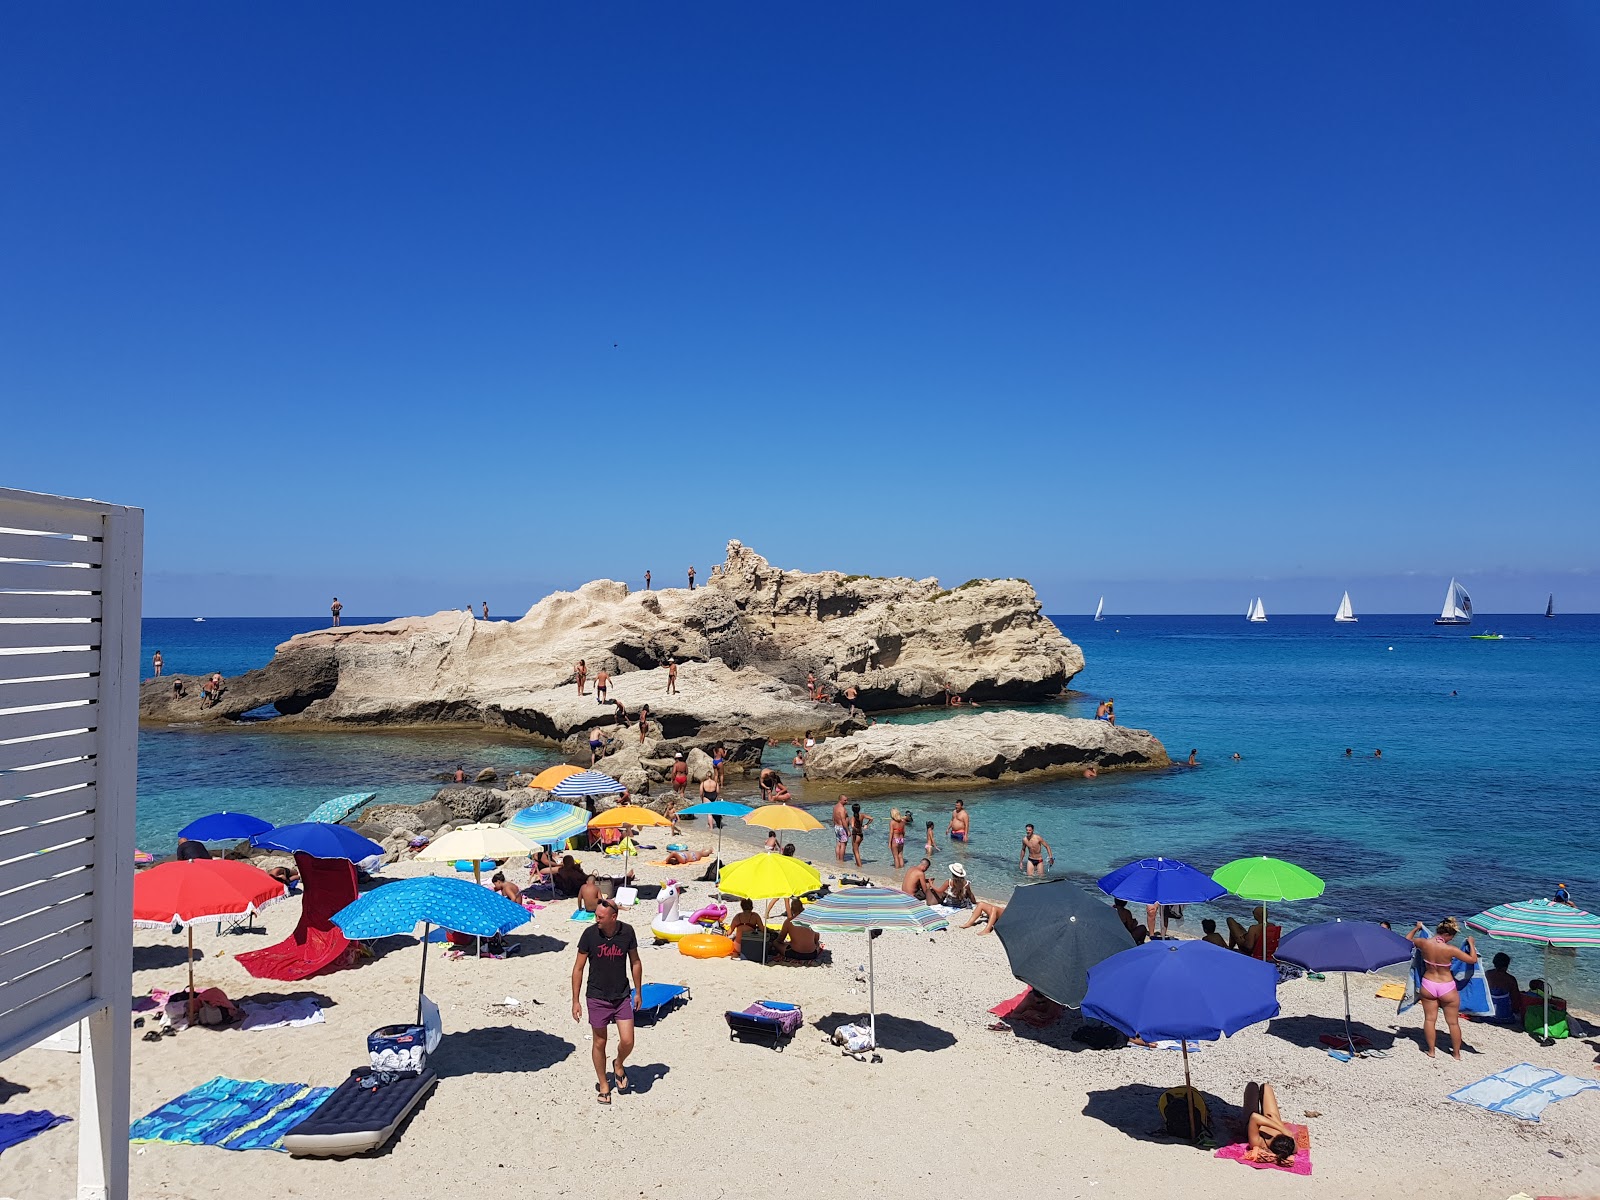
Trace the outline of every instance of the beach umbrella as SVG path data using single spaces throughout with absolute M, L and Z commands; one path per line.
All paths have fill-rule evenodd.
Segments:
M 848 887 L 832 893 L 807 907 L 796 922 L 810 927 L 819 932 L 868 932 L 869 1006 L 872 1049 L 876 1049 L 875 970 L 873 960 L 873 944 L 877 931 L 885 929 L 909 929 L 921 932 L 931 932 L 948 928 L 948 921 L 931 908 L 898 890 L 878 887 Z
M 1345 1031 L 1351 1054 L 1358 1054 L 1350 1028 L 1349 972 L 1363 973 L 1410 961 L 1415 948 L 1409 939 L 1375 922 L 1346 922 L 1336 920 L 1301 927 L 1285 935 L 1280 941 L 1276 957 L 1280 960 L 1318 972 L 1339 971 L 1343 979 Z
M 1534 942 L 1542 945 L 1546 983 L 1544 994 L 1544 1044 L 1553 1043 L 1548 1036 L 1550 983 L 1548 954 L 1551 947 L 1574 948 L 1600 946 L 1600 918 L 1576 907 L 1541 898 L 1498 905 L 1465 921 L 1469 928 L 1496 939 Z
M 1015 888 L 994 930 L 1005 949 L 1014 976 L 1048 998 L 1071 1008 L 1082 1003 L 1090 967 L 1129 947 L 1130 937 L 1111 907 L 1072 881 L 1060 880 Z
M 537 774 L 528 786 L 550 791 L 559 783 L 571 776 L 584 773 L 584 768 L 566 764 L 546 768 Z
M 202 842 L 230 840 L 247 840 L 257 834 L 273 829 L 272 823 L 249 814 L 223 811 L 196 818 L 178 832 L 181 838 Z
M 187 933 L 188 957 L 188 1009 L 191 1022 L 194 1014 L 193 923 L 201 921 L 243 920 L 288 894 L 285 885 L 253 864 L 220 858 L 171 861 L 135 874 L 133 892 L 133 924 L 140 928 L 182 929 Z
M 620 828 L 624 826 L 645 827 L 657 826 L 670 828 L 673 822 L 668 818 L 652 810 L 636 805 L 618 805 L 588 820 L 588 828 Z M 631 838 L 623 840 L 623 880 L 627 880 L 627 860 L 632 847 Z
M 812 831 L 822 828 L 821 822 L 799 807 L 781 803 L 762 806 L 749 811 L 742 819 L 748 825 L 763 827 L 774 830 L 799 831 Z
M 494 823 L 477 823 L 462 826 L 435 840 L 416 855 L 423 861 L 453 861 L 470 858 L 475 884 L 481 885 L 481 860 L 486 859 L 504 859 L 526 855 L 536 851 L 536 845 L 521 835 Z M 481 954 L 481 936 L 475 948 Z
M 530 921 L 530 913 L 493 891 L 455 877 L 421 876 L 399 880 L 376 887 L 333 915 L 332 919 L 351 940 L 365 940 L 414 932 L 419 924 L 423 926 L 421 971 L 419 975 L 418 1024 L 423 1023 L 422 998 L 425 981 L 428 934 L 433 925 L 482 938 L 505 933 Z
M 1242 898 L 1260 901 L 1263 907 L 1262 932 L 1260 940 L 1262 961 L 1266 960 L 1268 936 L 1267 903 L 1308 899 L 1322 895 L 1326 885 L 1322 879 L 1292 863 L 1263 855 L 1234 860 L 1215 871 L 1212 878 L 1229 892 Z
M 746 817 L 753 811 L 751 807 L 736 802 L 719 799 L 715 801 L 703 802 L 679 810 L 678 816 Z M 720 820 L 716 823 L 717 839 L 717 896 L 721 896 L 721 874 L 722 826 Z
M 1162 932 L 1166 933 L 1165 906 L 1207 902 L 1227 893 L 1227 889 L 1197 869 L 1178 859 L 1157 857 L 1141 859 L 1112 871 L 1097 881 L 1101 890 L 1115 899 L 1162 906 Z
M 628 789 L 612 777 L 601 772 L 589 770 L 567 776 L 550 789 L 551 796 L 561 798 L 583 798 L 592 796 L 620 794 Z
M 376 797 L 374 792 L 343 794 L 315 808 L 307 817 L 306 821 L 315 822 L 338 823 Z
M 361 835 L 347 826 L 322 822 L 302 822 L 277 827 L 253 836 L 250 840 L 257 847 L 277 849 L 290 853 L 303 852 L 313 857 L 329 859 L 347 859 L 361 866 L 376 858 L 381 860 L 385 853 L 382 846 Z
M 541 846 L 562 846 L 570 838 L 582 832 L 587 826 L 590 816 L 585 810 L 557 801 L 545 801 L 519 810 L 505 823 L 506 827 Z
M 1125 1034 L 1148 1041 L 1178 1040 L 1182 1053 L 1192 1135 L 1196 1134 L 1187 1040 L 1215 1040 L 1278 1015 L 1277 968 L 1203 941 L 1152 941 L 1117 954 L 1088 969 L 1088 987 L 1080 1008 L 1084 1016 L 1108 1023 Z
M 821 876 L 816 868 L 798 859 L 780 854 L 760 853 L 728 865 L 723 873 L 722 888 L 726 894 L 753 900 L 775 899 L 804 895 L 821 888 Z

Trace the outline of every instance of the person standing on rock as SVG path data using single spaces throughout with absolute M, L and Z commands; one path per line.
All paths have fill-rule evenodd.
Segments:
M 575 669 L 575 676 L 579 695 L 582 696 L 586 694 L 585 689 L 587 674 L 586 660 L 580 659 Z
M 340 621 L 343 605 L 335 595 L 331 605 L 332 627 L 340 627 Z
M 623 701 L 615 698 L 612 702 L 615 708 L 615 724 L 620 725 L 626 725 L 629 720 L 628 714 L 625 705 Z
M 649 569 L 647 569 L 644 574 L 644 582 L 647 591 L 651 590 L 651 573 Z
M 677 683 L 678 673 L 678 666 L 674 658 L 669 658 L 667 677 L 667 694 L 672 695 L 678 693 Z
M 489 620 L 489 609 L 486 600 L 482 602 L 482 619 L 486 621 Z
M 158 650 L 154 652 L 152 660 L 153 673 L 153 677 L 161 677 L 163 672 L 164 663 L 163 654 Z
M 595 692 L 598 703 L 604 705 L 607 701 L 607 690 L 610 679 L 609 672 L 603 667 L 597 672 L 595 680 L 596 685 Z
M 649 713 L 648 704 L 641 706 L 638 718 L 639 744 L 642 746 L 645 742 L 649 723 Z
M 836 860 L 843 865 L 850 839 L 850 816 L 848 806 L 848 799 L 846 795 L 840 795 L 833 809 L 833 823 L 836 842 Z
M 688 588 L 691 591 L 695 589 L 695 585 L 696 571 L 694 566 L 690 565 L 687 570 Z

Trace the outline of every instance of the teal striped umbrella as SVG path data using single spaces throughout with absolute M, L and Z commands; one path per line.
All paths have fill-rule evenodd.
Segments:
M 873 960 L 873 945 L 877 931 L 894 928 L 926 932 L 948 929 L 948 920 L 926 905 L 901 891 L 879 887 L 846 887 L 808 906 L 796 921 L 820 932 L 868 932 L 869 1004 L 872 1049 L 876 1049 L 875 974 Z
M 532 842 L 547 846 L 561 846 L 570 838 L 584 832 L 590 818 L 587 812 L 574 806 L 554 801 L 545 801 L 517 811 L 506 823 L 506 827 L 514 830 Z
M 558 797 L 583 798 L 593 796 L 619 794 L 627 790 L 620 782 L 605 773 L 589 770 L 563 779 L 551 790 L 550 795 Z
M 346 794 L 326 802 L 315 809 L 305 818 L 306 822 L 317 823 L 338 823 L 370 801 L 375 797 L 376 792 Z
M 1498 905 L 1467 920 L 1467 927 L 1498 940 L 1515 940 L 1539 943 L 1543 946 L 1545 975 L 1544 1010 L 1545 1045 L 1554 1044 L 1548 1036 L 1550 991 L 1548 951 L 1551 946 L 1572 948 L 1600 946 L 1600 918 L 1574 906 L 1556 903 L 1548 899 L 1534 899 Z

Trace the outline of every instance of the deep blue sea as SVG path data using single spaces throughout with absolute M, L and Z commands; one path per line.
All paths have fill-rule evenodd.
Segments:
M 1299 863 L 1328 881 L 1324 897 L 1275 911 L 1289 925 L 1336 915 L 1401 922 L 1475 913 L 1495 903 L 1550 894 L 1557 882 L 1567 883 L 1581 907 L 1600 905 L 1600 849 L 1593 828 L 1600 811 L 1600 616 L 1481 616 L 1467 629 L 1435 628 L 1429 616 L 1363 616 L 1357 625 L 1335 625 L 1328 616 L 1278 616 L 1255 626 L 1236 616 L 1055 618 L 1088 660 L 1063 711 L 1089 717 L 1099 697 L 1114 696 L 1119 723 L 1156 732 L 1176 762 L 1197 748 L 1202 767 L 955 791 L 875 793 L 865 807 L 884 819 L 891 804 L 936 822 L 941 860 L 965 860 L 980 893 L 1005 895 L 1014 879 L 1022 825 L 1033 821 L 1055 850 L 1059 872 L 1087 881 L 1135 857 L 1164 853 L 1209 870 L 1243 854 L 1270 854 Z M 142 848 L 166 850 L 186 819 L 225 807 L 276 820 L 298 819 L 323 800 L 351 790 L 375 790 L 386 801 L 423 800 L 437 786 L 428 776 L 461 763 L 502 767 L 558 761 L 552 752 L 507 736 L 408 733 L 286 734 L 256 729 L 142 731 L 138 828 Z M 266 663 L 277 643 L 326 619 L 146 619 L 145 659 L 159 647 L 170 671 L 234 673 Z M 1600 968 L 1579 960 L 1555 970 L 1556 985 L 1591 1009 L 1600 1008 Z M 973 809 L 974 841 L 955 853 L 942 834 L 957 794 Z M 799 799 L 829 805 L 834 793 L 789 779 Z M 867 871 L 890 875 L 887 847 L 877 841 Z M 1512 946 L 1518 975 L 1535 970 L 1536 955 Z M 823 832 L 801 852 L 826 860 L 832 853 Z M 1244 902 L 1224 902 L 1213 915 L 1246 915 Z M 1486 643 L 1468 635 L 1492 630 L 1505 639 Z M 894 720 L 938 720 L 942 713 L 907 714 Z M 1191 907 L 1189 926 L 1206 913 Z

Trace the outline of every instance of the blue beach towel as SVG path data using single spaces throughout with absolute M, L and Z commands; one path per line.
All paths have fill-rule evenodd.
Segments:
M 1511 1115 L 1522 1120 L 1538 1122 L 1542 1111 L 1550 1104 L 1587 1090 L 1600 1089 L 1600 1081 L 1588 1080 L 1522 1063 L 1499 1072 L 1451 1094 L 1449 1099 L 1484 1108 L 1489 1111 Z
M 221 1146 L 226 1149 L 279 1149 L 283 1132 L 316 1109 L 333 1090 L 294 1083 L 285 1084 L 240 1080 L 219 1076 L 162 1105 L 133 1124 L 129 1141 Z
M 596 919 L 595 913 L 584 910 L 580 908 L 574 911 L 569 919 L 573 921 L 586 922 L 590 922 Z
M 49 1129 L 72 1119 L 68 1117 L 43 1110 L 32 1110 L 19 1113 L 0 1113 L 0 1153 Z

